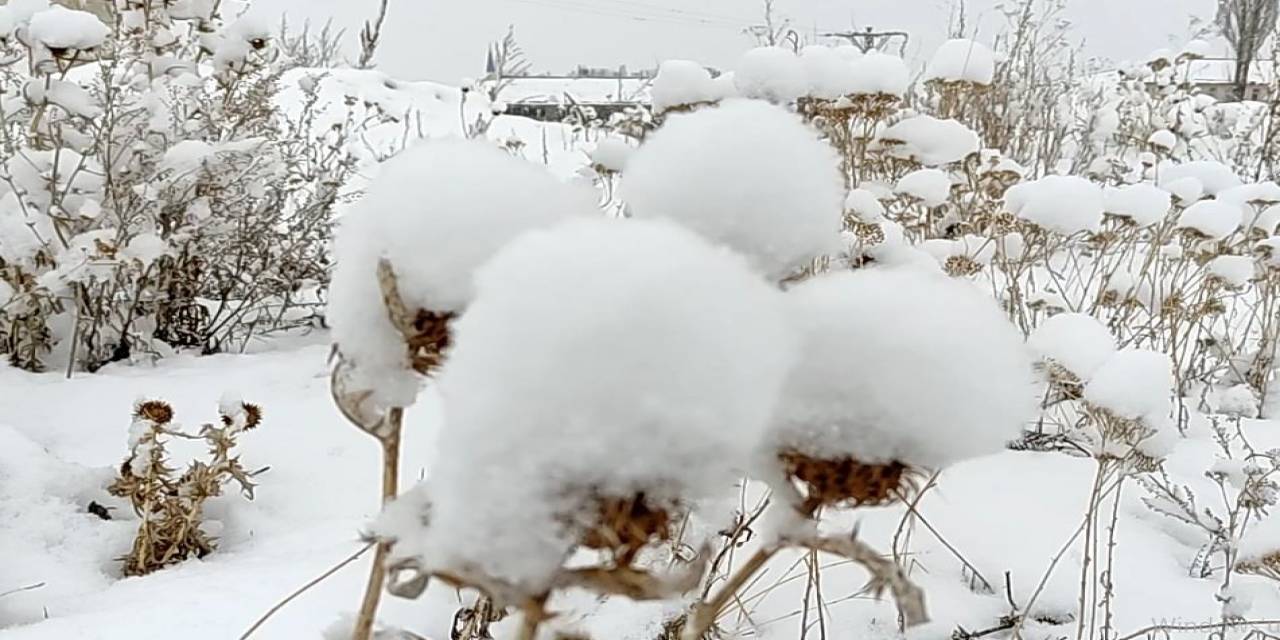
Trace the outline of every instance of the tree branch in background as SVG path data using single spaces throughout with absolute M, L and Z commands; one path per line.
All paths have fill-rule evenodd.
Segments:
M 361 53 L 357 67 L 361 69 L 370 69 L 373 65 L 373 59 L 381 37 L 381 32 L 388 10 L 389 0 L 381 0 L 379 11 L 375 21 L 366 21 L 360 33 Z

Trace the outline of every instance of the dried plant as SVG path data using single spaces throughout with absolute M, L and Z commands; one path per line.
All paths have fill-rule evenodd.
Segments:
M 6 59 L 29 63 L 4 67 L 0 88 L 17 98 L 0 113 L 0 187 L 6 194 L 4 244 L 0 265 L 0 354 L 25 369 L 95 370 L 111 362 L 159 356 L 184 347 L 208 353 L 243 349 L 249 341 L 272 332 L 319 326 L 329 269 L 328 246 L 332 213 L 356 164 L 346 147 L 360 123 L 346 121 L 317 135 L 318 82 L 301 81 L 306 99 L 298 112 L 287 113 L 276 100 L 286 71 L 279 44 L 267 31 L 225 24 L 216 2 L 206 15 L 172 13 L 169 4 L 124 0 L 100 5 L 112 12 L 107 40 L 80 58 L 47 60 L 44 45 L 9 37 L 0 42 Z M 27 85 L 66 88 L 51 98 L 22 90 Z
M 196 435 L 184 433 L 173 426 L 174 411 L 164 401 L 148 400 L 136 405 L 130 433 L 130 453 L 120 468 L 118 478 L 107 488 L 112 495 L 128 499 L 141 521 L 129 554 L 123 558 L 123 573 L 128 576 L 145 575 L 194 557 L 203 557 L 216 549 L 216 539 L 204 531 L 204 507 L 207 500 L 222 495 L 226 485 L 234 483 L 246 499 L 253 499 L 255 484 L 252 479 L 266 469 L 248 471 L 233 451 L 240 435 L 260 425 L 262 413 L 257 404 L 225 402 L 219 408 L 219 424 L 205 424 Z M 207 460 L 193 460 L 180 475 L 171 464 L 166 442 L 173 437 L 203 441 L 208 445 Z

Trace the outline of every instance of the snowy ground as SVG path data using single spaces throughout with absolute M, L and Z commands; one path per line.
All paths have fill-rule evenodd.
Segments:
M 170 358 L 155 366 L 113 366 L 96 375 L 33 374 L 0 367 L 0 592 L 38 583 L 44 586 L 0 598 L 0 639 L 234 639 L 275 601 L 359 548 L 359 530 L 376 508 L 376 446 L 344 422 L 332 407 L 327 390 L 325 336 L 319 335 L 252 355 Z M 1044 576 L 1052 558 L 1079 526 L 1093 472 L 1091 463 L 1060 454 L 1009 452 L 950 468 L 919 507 L 932 525 L 997 587 L 993 595 L 968 590 L 959 562 L 922 527 L 912 533 L 913 574 L 926 590 L 932 615 L 942 624 L 925 630 L 923 637 L 947 637 L 955 625 L 981 630 L 1008 612 L 1003 576 L 1008 571 L 1014 600 L 1024 605 Z M 213 556 L 141 578 L 120 579 L 115 559 L 127 551 L 135 524 L 125 516 L 106 522 L 86 512 L 89 501 L 109 502 L 104 487 L 123 456 L 132 401 L 141 397 L 166 399 L 176 408 L 178 421 L 191 428 L 214 417 L 217 400 L 228 390 L 265 407 L 264 426 L 242 438 L 241 450 L 248 468 L 270 465 L 253 503 L 234 495 L 219 498 L 208 511 L 222 523 L 220 550 Z M 1121 510 L 1116 567 L 1116 627 L 1124 634 L 1157 621 L 1211 622 L 1218 616 L 1217 579 L 1191 579 L 1186 572 L 1200 541 L 1140 504 L 1141 489 L 1129 484 Z M 314 638 L 341 615 L 356 608 L 367 560 L 361 559 L 294 602 L 258 633 L 260 638 Z M 859 570 L 832 565 L 821 574 L 828 638 L 852 638 L 894 633 L 892 605 L 855 594 L 865 577 Z M 763 637 L 798 637 L 806 572 L 800 558 L 779 558 L 746 597 Z M 433 591 L 425 602 L 387 601 L 383 618 L 434 638 L 447 637 L 454 594 Z M 586 626 L 599 638 L 650 638 L 663 608 L 615 605 L 604 605 Z M 409 415 L 403 483 L 422 477 L 439 417 L 430 393 Z M 1075 612 L 1079 578 L 1079 552 L 1065 555 L 1032 610 L 1059 618 Z M 1166 464 L 1172 477 L 1195 484 L 1212 462 L 1215 448 L 1203 432 L 1183 441 Z M 1245 615 L 1251 619 L 1280 618 L 1280 590 L 1273 581 L 1236 576 L 1254 601 Z M 860 514 L 862 538 L 887 550 L 901 513 L 894 508 Z M 1258 448 L 1280 447 L 1280 423 L 1255 421 L 1246 427 Z M 1055 627 L 1038 624 L 1025 629 L 1027 637 L 1073 636 L 1074 624 Z M 588 598 L 574 599 L 575 609 L 597 607 Z

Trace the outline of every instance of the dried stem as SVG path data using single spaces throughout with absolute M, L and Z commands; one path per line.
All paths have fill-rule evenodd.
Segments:
M 246 640 L 275 614 L 289 603 L 310 589 L 361 557 L 371 548 L 375 546 L 375 543 L 368 543 L 354 553 L 313 579 L 309 581 L 275 604 L 257 620 L 240 636 L 238 640 Z
M 377 546 L 358 617 L 353 633 L 353 640 L 369 640 L 372 636 L 372 632 L 381 595 L 387 576 L 386 559 L 389 553 L 391 543 L 387 541 L 379 541 Z M 382 504 L 385 505 L 397 496 L 398 488 L 400 436 L 403 418 L 403 408 L 393 408 L 388 413 L 382 426 L 377 430 L 382 448 L 383 470 L 381 492 Z

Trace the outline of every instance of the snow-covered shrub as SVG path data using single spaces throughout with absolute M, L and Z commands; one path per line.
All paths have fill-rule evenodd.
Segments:
M 395 541 L 395 558 L 421 572 L 458 576 L 513 605 L 542 596 L 565 580 L 564 562 L 575 547 L 605 552 L 614 567 L 628 568 L 644 546 L 670 537 L 681 513 L 731 487 L 735 477 L 746 469 L 793 357 L 793 339 L 782 308 L 782 294 L 755 273 L 744 259 L 668 221 L 574 220 L 520 236 L 502 249 L 477 273 L 474 299 L 455 325 L 455 345 L 439 382 L 448 417 L 432 472 L 423 490 L 406 495 L 377 528 L 380 534 Z
M 161 7 L 130 1 L 114 3 L 111 27 L 89 13 L 56 6 L 26 15 L 6 44 L 6 55 L 26 58 L 30 72 L 5 74 L 4 126 L 8 136 L 0 198 L 0 277 L 15 293 L 0 310 L 0 351 L 18 366 L 96 369 L 109 362 L 190 347 L 206 352 L 238 349 L 263 332 L 316 324 L 327 278 L 329 218 L 355 163 L 345 146 L 345 126 L 318 134 L 310 126 L 314 101 L 293 117 L 285 118 L 275 99 L 282 78 L 270 32 L 245 18 L 226 25 L 212 3 L 190 3 Z
M 204 507 L 207 500 L 222 495 L 225 486 L 234 483 L 245 498 L 253 499 L 255 483 L 251 480 L 264 470 L 251 471 L 245 468 L 233 450 L 239 437 L 260 425 L 263 412 L 258 406 L 233 399 L 224 399 L 219 406 L 219 424 L 205 424 L 196 435 L 184 433 L 173 422 L 174 412 L 169 404 L 156 400 L 140 401 L 135 408 L 133 422 L 129 430 L 129 454 L 120 468 L 118 476 L 108 488 L 111 494 L 128 500 L 140 522 L 131 551 L 123 559 L 123 573 L 127 576 L 145 575 L 194 557 L 201 558 L 216 550 L 216 528 L 205 518 Z M 174 437 L 201 439 L 208 445 L 208 459 L 191 461 L 179 476 L 170 465 L 171 460 L 165 445 Z
M 662 218 L 674 220 L 751 258 L 755 265 L 775 279 L 785 278 L 838 248 L 842 194 L 837 157 L 800 119 L 780 108 L 760 101 L 731 100 L 714 109 L 673 116 L 630 158 L 623 184 L 623 196 L 629 204 L 631 216 L 644 219 Z

